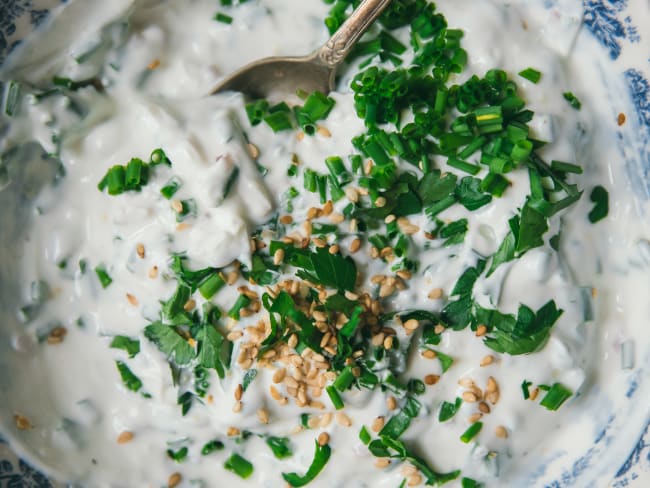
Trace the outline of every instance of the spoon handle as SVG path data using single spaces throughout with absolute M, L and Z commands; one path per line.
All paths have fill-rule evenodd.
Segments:
M 392 0 L 365 0 L 350 16 L 321 48 L 317 52 L 319 60 L 328 66 L 333 68 L 340 64 L 345 58 L 357 41 L 390 2 Z

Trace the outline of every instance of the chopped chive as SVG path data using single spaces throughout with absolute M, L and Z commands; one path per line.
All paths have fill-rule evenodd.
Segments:
M 341 158 L 337 156 L 333 156 L 326 158 L 325 163 L 332 177 L 339 185 L 343 185 L 349 182 L 351 178 Z
M 103 266 L 99 265 L 98 266 L 94 268 L 96 274 L 101 284 L 102 288 L 106 288 L 111 284 L 113 280 L 104 268 Z
M 529 68 L 531 67 L 525 69 L 518 73 L 519 75 L 520 76 L 535 84 L 536 84 L 540 81 L 541 77 L 541 72 L 533 68 Z
M 224 443 L 218 440 L 213 440 L 205 444 L 201 450 L 201 454 L 204 456 L 208 455 L 214 452 L 221 450 L 223 450 L 225 447 Z
M 250 103 L 246 104 L 245 109 L 250 122 L 252 126 L 258 125 L 260 123 L 264 120 L 264 116 L 267 114 L 269 107 L 269 102 L 263 99 Z
M 588 216 L 590 223 L 595 223 L 605 218 L 609 212 L 609 196 L 607 190 L 599 185 L 594 187 L 590 195 L 590 199 L 594 204 L 593 209 L 589 212 Z
M 189 451 L 187 447 L 185 446 L 179 449 L 180 450 L 175 451 L 172 449 L 168 449 L 167 452 L 168 457 L 178 463 L 184 461 L 187 456 Z
M 304 181 L 304 188 L 308 191 L 313 193 L 317 191 L 318 187 L 318 174 L 314 171 L 308 168 L 306 168 L 303 175 Z
M 313 481 L 326 465 L 331 455 L 331 447 L 327 444 L 320 446 L 316 440 L 315 445 L 315 454 L 312 462 L 306 473 L 302 476 L 296 473 L 282 473 L 283 478 L 294 488 L 301 487 L 306 485 Z
M 449 157 L 447 163 L 450 166 L 472 175 L 476 175 L 480 171 L 480 167 L 476 164 L 472 164 L 454 157 Z
M 254 469 L 253 465 L 247 460 L 241 456 L 235 453 L 233 453 L 224 464 L 224 468 L 234 473 L 240 477 L 246 479 L 250 477 L 253 473 Z
M 123 193 L 125 189 L 125 168 L 120 165 L 116 165 L 109 169 L 107 175 L 106 186 L 109 195 L 117 195 Z
M 269 436 L 266 440 L 267 445 L 268 445 L 277 459 L 285 459 L 291 457 L 293 454 L 290 447 L 289 443 L 289 439 L 285 437 L 281 437 Z
M 529 388 L 532 384 L 532 382 L 525 380 L 524 379 L 521 385 L 521 386 L 523 397 L 526 400 L 530 398 L 530 392 Z
M 223 23 L 227 24 L 231 24 L 233 20 L 234 19 L 230 16 L 226 14 L 219 12 L 217 12 L 214 17 L 214 20 Z
M 283 111 L 276 111 L 268 115 L 263 119 L 271 128 L 275 132 L 292 129 L 293 127 L 290 117 L 288 113 Z
M 460 440 L 464 443 L 468 443 L 479 433 L 482 428 L 483 424 L 482 422 L 475 422 L 461 435 Z
M 228 312 L 228 316 L 239 321 L 240 317 L 240 313 L 241 309 L 247 307 L 251 303 L 251 299 L 246 295 L 240 294 L 236 301 Z
M 554 171 L 564 173 L 583 174 L 583 169 L 578 165 L 574 164 L 560 161 L 552 160 L 551 163 L 551 169 Z
M 174 176 L 165 184 L 165 186 L 161 188 L 160 192 L 163 196 L 163 197 L 167 199 L 171 199 L 181 186 L 181 180 Z
M 336 388 L 332 385 L 326 387 L 326 391 L 328 394 L 336 410 L 339 410 L 345 407 L 342 399 L 339 393 Z
M 564 99 L 569 103 L 571 107 L 577 110 L 581 110 L 581 103 L 579 99 L 571 92 L 564 92 L 563 95 Z
M 4 96 L 4 112 L 7 116 L 12 117 L 17 114 L 20 107 L 21 95 L 21 85 L 14 81 L 8 81 L 6 85 Z
M 173 165 L 169 159 L 166 154 L 161 148 L 158 148 L 153 150 L 150 156 L 150 164 L 154 165 L 164 164 L 171 167 Z
M 301 110 L 304 115 L 311 120 L 315 121 L 326 118 L 335 104 L 334 99 L 325 95 L 321 91 L 316 91 L 310 94 Z
M 207 300 L 211 299 L 226 283 L 222 276 L 221 272 L 216 272 L 209 276 L 200 284 L 198 288 L 201 295 Z
M 514 162 L 519 162 L 524 161 L 529 156 L 533 149 L 533 143 L 529 140 L 525 139 L 516 142 L 512 150 L 510 155 Z
M 554 411 L 558 410 L 563 403 L 569 398 L 573 395 L 573 392 L 559 383 L 554 383 L 549 389 L 542 400 L 541 400 L 540 404 L 549 410 Z
M 355 378 L 351 366 L 346 366 L 339 374 L 337 378 L 334 380 L 333 385 L 338 391 L 344 391 L 350 388 Z

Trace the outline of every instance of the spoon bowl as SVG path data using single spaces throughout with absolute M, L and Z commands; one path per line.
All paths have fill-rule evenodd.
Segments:
M 226 91 L 238 91 L 255 99 L 294 93 L 299 89 L 307 92 L 320 91 L 326 94 L 334 89 L 337 68 L 344 60 L 357 41 L 392 0 L 365 0 L 349 17 L 324 45 L 309 55 L 298 57 L 268 57 L 248 64 L 224 79 L 212 90 L 211 95 Z

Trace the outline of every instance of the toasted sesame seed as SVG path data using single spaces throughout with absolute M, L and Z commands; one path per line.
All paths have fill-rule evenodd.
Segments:
M 328 250 L 329 253 L 333 255 L 338 253 L 340 250 L 340 249 L 339 245 L 335 244 L 331 246 L 330 246 Z
M 168 483 L 168 488 L 174 488 L 180 484 L 182 480 L 182 475 L 177 472 L 172 474 L 169 478 Z
M 178 200 L 172 200 L 170 203 L 171 208 L 177 213 L 179 213 L 179 214 L 183 212 L 184 208 L 182 201 Z
M 126 296 L 127 300 L 131 305 L 136 306 L 138 305 L 138 301 L 136 297 L 133 295 L 129 293 L 127 293 Z
M 270 394 L 272 398 L 276 400 L 280 400 L 282 399 L 282 395 L 280 393 L 274 385 L 271 385 L 269 388 Z
M 145 256 L 145 247 L 142 243 L 138 243 L 136 246 L 136 254 L 137 254 L 139 258 L 143 259 Z
M 485 355 L 487 356 L 483 357 L 480 363 L 480 366 L 483 367 L 490 365 L 494 362 L 494 356 L 490 355 Z
M 235 389 L 234 392 L 234 397 L 237 401 L 241 400 L 243 393 L 243 386 L 240 384 L 238 384 Z
M 468 417 L 468 422 L 471 424 L 478 422 L 483 416 L 483 414 L 481 413 L 474 413 Z
M 184 311 L 189 312 L 193 310 L 196 306 L 196 301 L 193 299 L 189 299 L 184 305 L 183 307 Z
M 155 279 L 158 275 L 158 267 L 154 265 L 150 269 L 148 273 L 148 277 L 151 279 Z
M 275 371 L 273 375 L 272 380 L 274 383 L 278 384 L 282 382 L 286 376 L 287 371 L 286 368 L 280 368 Z
M 403 269 L 402 270 L 398 270 L 396 273 L 397 276 L 404 280 L 407 280 L 411 279 L 412 275 L 412 274 L 409 270 Z
M 535 387 L 530 393 L 529 399 L 532 401 L 535 401 L 539 394 L 539 390 L 540 391 L 538 387 Z
M 49 334 L 47 339 L 47 343 L 52 345 L 55 344 L 60 344 L 63 340 L 67 334 L 67 328 L 60 326 L 54 328 Z
M 314 207 L 310 207 L 307 211 L 307 219 L 311 219 L 318 218 L 320 215 L 322 211 L 318 208 Z
M 275 251 L 273 258 L 274 265 L 279 265 L 284 261 L 285 253 L 284 249 L 280 248 Z
M 339 424 L 345 427 L 349 427 L 353 424 L 351 420 L 346 414 L 341 412 L 337 412 L 335 417 L 338 424 Z
M 385 298 L 391 296 L 395 291 L 395 287 L 391 285 L 384 284 L 380 286 L 379 295 L 380 298 Z
M 623 113 L 619 113 L 617 117 L 617 122 L 618 126 L 621 126 L 625 124 L 626 120 L 626 115 Z
M 247 143 L 247 149 L 249 154 L 252 159 L 256 159 L 258 158 L 260 154 L 259 150 L 257 146 L 251 143 Z
M 414 331 L 418 329 L 420 325 L 419 321 L 416 319 L 408 319 L 403 325 L 406 330 L 410 331 Z
M 375 467 L 380 468 L 385 468 L 389 466 L 390 464 L 390 459 L 388 458 L 379 458 L 374 462 Z
M 434 351 L 429 349 L 425 349 L 421 354 L 423 358 L 429 359 L 433 359 L 437 358 L 437 353 Z
M 507 429 L 503 426 L 497 426 L 495 430 L 495 435 L 499 438 L 500 438 L 504 439 L 508 437 L 508 433 Z
M 358 191 L 354 188 L 350 186 L 347 186 L 344 191 L 347 199 L 351 202 L 356 204 L 359 200 L 359 195 Z
M 356 238 L 354 239 L 353 239 L 348 248 L 351 253 L 356 253 L 360 248 L 362 243 L 361 239 L 357 238 Z
M 268 424 L 269 422 L 269 413 L 267 409 L 265 408 L 261 408 L 257 410 L 257 416 L 259 420 L 262 424 Z
M 240 435 L 241 431 L 237 428 L 233 426 L 227 428 L 227 436 L 231 437 L 235 436 Z
M 17 413 L 14 417 L 15 424 L 18 430 L 28 430 L 32 428 L 32 425 L 30 421 L 26 416 L 18 414 Z
M 329 200 L 323 205 L 322 210 L 322 215 L 327 216 L 331 215 L 331 214 L 333 211 L 333 202 L 330 200 Z
M 434 385 L 439 382 L 440 376 L 438 375 L 433 374 L 429 374 L 424 377 L 424 383 L 429 386 Z
M 373 432 L 378 432 L 384 427 L 385 423 L 385 417 L 383 416 L 379 416 L 374 419 L 371 425 L 371 430 L 372 428 Z
M 469 391 L 465 391 L 462 395 L 462 399 L 466 402 L 469 403 L 476 403 L 478 399 L 477 397 L 474 393 Z
M 423 483 L 423 479 L 422 475 L 418 474 L 412 474 L 408 479 L 408 486 L 418 486 Z
M 134 433 L 130 431 L 123 431 L 118 435 L 117 439 L 117 443 L 120 444 L 124 444 L 130 442 L 134 437 Z
M 416 468 L 411 464 L 406 464 L 402 466 L 401 470 L 401 474 L 407 477 L 417 473 L 417 468 Z
M 285 224 L 283 225 L 288 225 L 293 223 L 293 217 L 290 215 L 284 215 L 279 218 L 280 223 Z
M 434 333 L 438 334 L 442 334 L 446 329 L 444 325 L 440 324 L 437 324 L 434 328 Z
M 380 333 L 373 336 L 371 340 L 371 342 L 373 346 L 378 347 L 382 345 L 385 337 L 385 334 L 380 332 Z
M 388 397 L 386 401 L 387 403 L 387 408 L 392 411 L 396 409 L 398 405 L 397 406 L 397 401 L 395 397 L 391 395 L 391 396 Z
M 333 418 L 333 414 L 331 413 L 325 413 L 320 416 L 319 425 L 322 428 L 329 426 Z
M 498 391 L 498 385 L 494 377 L 490 376 L 487 381 L 487 386 L 486 391 L 489 392 L 493 392 Z
M 394 341 L 394 340 L 393 336 L 389 336 L 384 339 L 383 346 L 386 350 L 388 350 L 392 349 Z
M 345 215 L 338 213 L 332 213 L 329 217 L 330 222 L 334 224 L 338 224 L 342 223 L 345 219 Z
M 236 401 L 233 406 L 232 410 L 234 413 L 238 413 L 242 410 L 243 406 L 243 403 L 240 401 Z
M 396 220 L 396 216 L 393 214 L 389 214 L 391 215 L 386 216 L 384 220 L 385 223 L 388 224 L 389 224 L 395 221 Z
M 462 377 L 464 378 L 459 379 L 458 384 L 463 387 L 466 388 L 473 388 L 476 386 L 475 382 L 471 379 L 467 377 Z
M 330 440 L 330 435 L 326 432 L 321 432 L 318 437 L 317 441 L 320 447 L 324 446 L 328 444 Z
M 370 174 L 374 165 L 374 162 L 370 159 L 366 161 L 366 163 L 364 169 L 365 174 L 368 175 Z
M 488 414 L 490 413 L 490 408 L 488 404 L 485 402 L 483 401 L 479 403 L 478 408 L 481 413 Z
M 486 326 L 482 324 L 477 327 L 475 334 L 477 337 L 481 337 L 485 335 L 487 332 L 487 326 Z
M 433 289 L 429 292 L 428 297 L 430 299 L 438 299 L 442 298 L 443 294 L 443 289 L 439 287 Z
M 322 126 L 319 125 L 317 129 L 317 133 L 323 137 L 330 138 L 332 135 L 330 131 L 326 127 Z
M 157 59 L 152 60 L 147 66 L 148 71 L 149 70 L 153 70 L 157 69 L 160 65 L 161 64 L 160 60 L 156 58 Z
M 379 196 L 374 202 L 375 206 L 380 208 L 384 207 L 387 203 L 387 201 L 385 197 Z
M 240 339 L 243 335 L 243 332 L 239 330 L 235 330 L 237 331 L 232 331 L 227 335 L 227 339 L 232 342 L 233 341 Z
M 486 397 L 489 402 L 494 405 L 498 403 L 500 396 L 499 390 L 487 393 Z

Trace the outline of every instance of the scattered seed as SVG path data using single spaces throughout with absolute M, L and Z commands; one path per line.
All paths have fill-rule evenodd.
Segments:
M 410 331 L 414 331 L 418 329 L 420 325 L 419 321 L 416 319 L 408 319 L 403 325 L 406 330 Z
M 435 359 L 437 356 L 436 352 L 432 350 L 428 349 L 425 349 L 421 354 L 423 358 L 430 359 Z
M 172 200 L 170 203 L 171 208 L 178 214 L 182 213 L 184 209 L 183 204 L 180 200 Z
M 499 438 L 500 438 L 504 439 L 508 437 L 508 433 L 507 429 L 503 426 L 497 426 L 495 430 L 495 435 Z
M 408 479 L 408 486 L 419 486 L 423 481 L 423 477 L 419 474 L 413 474 L 415 475 L 411 475 Z
M 437 324 L 434 328 L 434 333 L 438 334 L 442 334 L 446 329 L 444 325 L 440 324 Z
M 626 115 L 623 113 L 619 113 L 617 117 L 617 122 L 618 126 L 623 126 L 626 121 Z
M 269 422 L 269 413 L 267 409 L 265 408 L 261 408 L 257 410 L 257 416 L 260 422 L 264 424 L 268 424 Z
M 487 386 L 486 391 L 491 393 L 492 392 L 498 391 L 498 385 L 494 377 L 490 376 L 487 381 Z
M 234 413 L 238 413 L 242 410 L 243 406 L 243 403 L 240 401 L 236 401 L 233 406 L 232 410 Z
M 345 427 L 349 427 L 353 424 L 351 420 L 345 413 L 339 412 L 337 413 L 336 414 L 336 419 L 337 423 Z
M 468 417 L 468 422 L 471 424 L 478 422 L 483 416 L 483 414 L 481 413 L 475 413 Z
M 342 223 L 345 219 L 345 215 L 337 213 L 332 213 L 329 217 L 330 222 L 334 224 L 338 224 Z
M 359 200 L 359 195 L 358 191 L 354 188 L 350 186 L 347 186 L 344 191 L 347 199 L 351 202 L 356 204 Z
M 487 326 L 486 326 L 482 324 L 478 326 L 476 331 L 475 334 L 477 337 L 481 337 L 484 336 L 487 332 Z
M 183 307 L 184 311 L 189 312 L 193 310 L 196 306 L 196 301 L 193 299 L 189 299 L 184 305 Z
M 243 386 L 240 384 L 238 384 L 234 392 L 234 397 L 237 401 L 241 400 L 243 393 Z
M 142 243 L 138 243 L 136 246 L 136 252 L 139 258 L 143 259 L 145 256 L 145 247 Z
M 439 375 L 431 374 L 424 376 L 424 383 L 429 386 L 434 385 L 439 382 L 440 377 Z
M 177 472 L 172 474 L 169 478 L 168 483 L 168 488 L 174 488 L 180 484 L 182 480 L 182 475 Z
M 481 359 L 480 366 L 483 367 L 493 364 L 494 360 L 494 356 L 490 355 L 486 355 L 482 360 Z
M 252 159 L 256 159 L 258 158 L 260 154 L 259 150 L 257 146 L 251 143 L 247 143 L 247 149 L 249 154 Z
M 322 126 L 318 126 L 317 131 L 317 133 L 323 137 L 330 138 L 332 135 L 330 131 L 326 127 Z
M 384 339 L 383 346 L 386 350 L 388 350 L 392 349 L 394 340 L 393 337 L 394 336 L 389 336 Z
M 285 253 L 284 249 L 280 248 L 275 251 L 273 258 L 274 265 L 279 265 L 284 261 Z
M 387 403 L 387 408 L 392 411 L 396 409 L 398 405 L 397 406 L 397 401 L 395 397 L 391 395 L 391 396 L 388 397 L 386 401 Z
M 49 334 L 47 339 L 47 343 L 52 345 L 53 344 L 60 344 L 64 338 L 67 334 L 67 328 L 60 326 L 54 328 Z
M 151 279 L 153 279 L 157 278 L 158 274 L 158 267 L 154 265 L 149 271 L 148 273 L 148 277 Z
M 322 415 L 321 415 L 319 423 L 319 427 L 323 428 L 327 427 L 331 422 L 333 417 L 332 413 L 326 413 Z
M 488 404 L 485 402 L 483 401 L 479 403 L 478 408 L 481 413 L 488 414 L 490 413 L 490 408 Z
M 536 386 L 530 394 L 529 398 L 531 401 L 535 401 L 539 394 L 540 389 L 537 387 Z
M 374 203 L 376 207 L 380 208 L 384 207 L 387 203 L 387 201 L 385 197 L 381 197 L 381 196 L 377 198 Z
M 396 273 L 397 276 L 404 280 L 408 280 L 411 279 L 412 275 L 412 273 L 408 270 L 404 269 L 402 270 L 398 270 Z
M 374 465 L 378 468 L 385 468 L 389 466 L 390 464 L 390 459 L 388 458 L 379 458 L 375 461 Z
M 438 299 L 442 298 L 443 294 L 443 289 L 438 287 L 433 289 L 429 292 L 428 297 L 430 299 Z
M 328 444 L 330 440 L 330 435 L 326 432 L 321 432 L 318 437 L 317 441 L 320 447 L 324 446 Z
M 328 250 L 329 253 L 333 255 L 338 253 L 340 251 L 340 247 L 336 244 L 335 244 L 331 246 L 330 246 Z
M 459 385 L 465 388 L 466 388 L 470 389 L 476 387 L 475 382 L 471 379 L 466 377 L 462 377 L 458 382 Z
M 126 296 L 127 300 L 131 305 L 136 306 L 138 305 L 138 301 L 136 297 L 133 295 L 129 293 L 127 293 Z
M 243 332 L 239 330 L 235 330 L 237 331 L 232 331 L 227 335 L 227 339 L 232 342 L 233 341 L 240 339 L 243 335 Z
M 282 215 L 279 220 L 282 224 L 287 225 L 292 224 L 293 222 L 293 217 L 290 215 Z
M 371 425 L 371 430 L 372 428 L 373 432 L 378 432 L 384 427 L 385 423 L 385 417 L 381 416 L 379 416 L 374 419 Z
M 476 395 L 470 391 L 466 391 L 462 393 L 462 398 L 465 402 L 470 403 L 476 403 L 478 399 Z
M 124 444 L 129 442 L 133 440 L 134 436 L 134 433 L 130 431 L 123 431 L 118 435 L 117 439 L 117 443 L 120 444 Z

